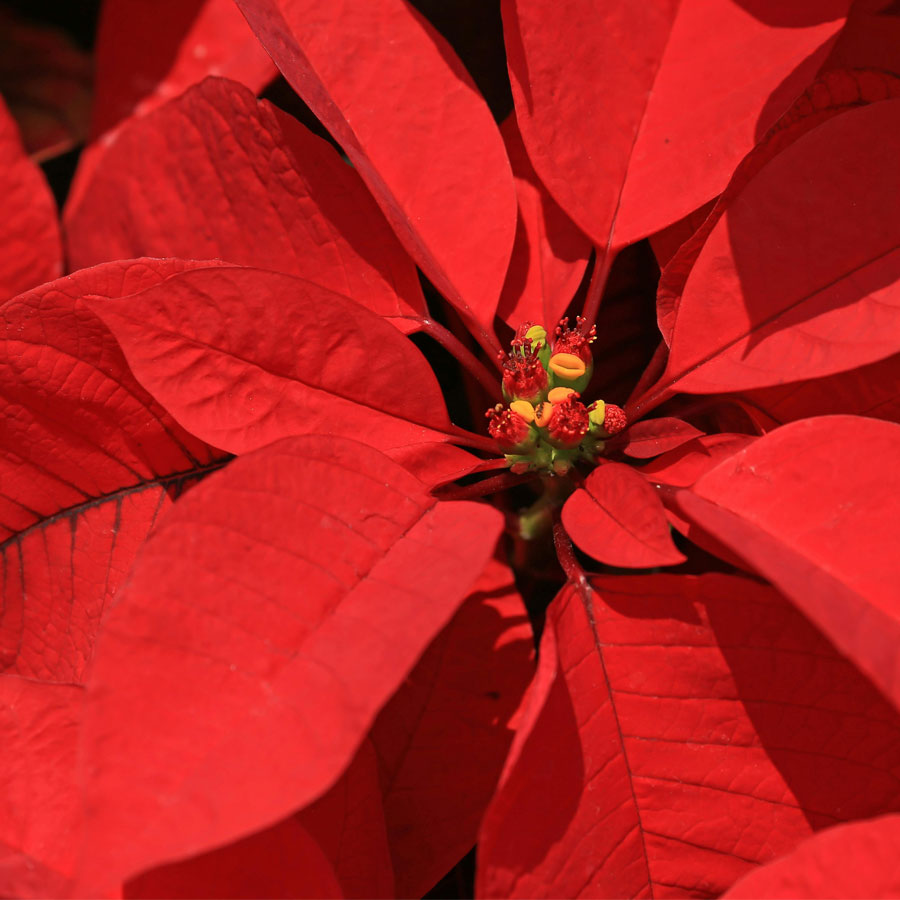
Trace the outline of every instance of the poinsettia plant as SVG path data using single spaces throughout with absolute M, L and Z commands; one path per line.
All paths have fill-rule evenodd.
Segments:
M 895 895 L 900 886 L 895 850 L 900 809 L 900 210 L 900 15 L 884 0 L 614 0 L 501 0 L 503 80 L 512 102 L 488 105 L 462 60 L 474 43 L 424 2 L 267 0 L 144 3 L 106 0 L 96 42 L 93 111 L 60 222 L 47 183 L 20 139 L 26 120 L 1 110 L 3 453 L 0 460 L 3 595 L 0 607 L 0 896 L 423 897 L 451 870 L 479 897 L 770 896 Z M 476 846 L 474 876 L 459 862 Z

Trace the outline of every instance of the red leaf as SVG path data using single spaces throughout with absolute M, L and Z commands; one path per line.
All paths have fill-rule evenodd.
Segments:
M 0 458 L 0 540 L 5 540 L 68 508 L 92 510 L 92 502 L 124 488 L 151 484 L 159 478 L 189 474 L 213 462 L 216 457 L 205 444 L 186 434 L 135 381 L 113 336 L 80 299 L 85 293 L 115 298 L 146 287 L 197 263 L 172 260 L 138 260 L 104 265 L 63 278 L 7 302 L 0 313 L 0 379 L 4 385 L 5 419 Z
M 641 473 L 652 485 L 660 484 L 675 487 L 688 487 L 725 459 L 752 443 L 757 438 L 741 434 L 720 433 L 697 438 L 657 458 L 641 468 Z M 674 509 L 666 494 L 661 494 L 665 501 L 665 513 L 670 524 L 697 545 L 742 570 L 747 568 L 745 564 L 726 549 L 711 535 L 699 531 Z
M 415 346 L 382 319 L 352 301 L 301 279 L 254 268 L 210 268 L 171 277 L 164 284 L 121 300 L 93 300 L 91 306 L 115 334 L 137 379 L 185 427 L 211 444 L 240 454 L 291 434 L 318 433 L 356 437 L 381 448 L 440 439 L 451 428 L 436 377 Z
M 84 728 L 86 802 L 90 815 L 81 889 L 90 892 L 180 854 L 197 853 L 260 828 L 309 803 L 333 785 L 347 767 L 378 712 L 409 674 L 421 652 L 453 615 L 489 559 L 503 524 L 500 514 L 483 504 L 434 502 L 416 479 L 378 452 L 355 442 L 315 436 L 287 439 L 239 459 L 184 497 L 142 550 L 127 587 L 107 619 L 92 670 Z
M 695 231 L 667 264 L 660 281 L 657 301 L 659 325 L 667 344 L 671 344 L 676 312 L 689 275 L 709 235 L 724 213 L 745 187 L 772 159 L 797 139 L 829 119 L 850 108 L 900 96 L 900 79 L 882 71 L 866 70 L 838 71 L 825 73 L 808 88 L 741 162 L 705 220 L 698 223 Z
M 752 391 L 746 395 L 751 402 L 763 409 L 779 423 L 785 423 L 802 418 L 831 414 L 843 414 L 858 415 L 900 422 L 900 356 L 895 355 L 876 363 L 823 378 Z
M 626 432 L 627 442 L 622 451 L 630 457 L 643 459 L 653 457 L 679 446 L 695 438 L 704 435 L 701 431 L 683 420 L 671 417 L 637 421 Z
M 721 461 L 754 442 L 755 438 L 748 435 L 727 433 L 701 436 L 672 450 L 641 467 L 640 472 L 651 482 L 680 487 L 689 487 L 703 474 L 718 465 Z
M 721 191 L 738 161 L 813 77 L 849 6 L 848 0 L 807 0 L 786 14 L 776 4 L 687 0 L 648 4 L 618 2 L 598 4 L 590 0 L 504 0 L 503 9 L 507 53 L 518 119 L 530 157 L 540 177 L 563 208 L 597 245 L 615 250 L 676 221 Z
M 0 12 L 0 94 L 5 100 L 21 131 L 23 144 L 34 160 L 41 161 L 65 152 L 86 139 L 92 98 L 91 93 L 92 68 L 90 56 L 75 44 L 64 32 L 16 17 L 7 8 Z
M 401 446 L 385 451 L 388 456 L 409 471 L 430 488 L 447 481 L 462 477 L 468 474 L 480 464 L 481 460 L 467 451 L 452 445 L 443 443 L 420 443 Z
M 716 200 L 712 200 L 672 224 L 650 236 L 649 240 L 660 269 L 664 269 L 684 243 L 701 227 L 716 204 Z
M 529 161 L 514 116 L 509 116 L 500 127 L 512 167 L 517 194 L 519 215 L 515 242 L 497 313 L 514 330 L 527 321 L 544 324 L 550 331 L 564 314 L 582 279 L 591 250 L 590 240 L 570 220 L 540 182 Z
M 66 208 L 68 256 L 77 267 L 106 260 L 146 255 L 212 258 L 294 274 L 349 297 L 382 315 L 415 315 L 425 310 L 415 268 L 396 240 L 358 175 L 344 163 L 331 146 L 239 85 L 222 79 L 209 79 L 144 118 L 127 122 L 103 151 L 89 177 L 83 177 Z
M 894 160 L 900 149 L 900 100 L 890 100 L 854 109 L 832 118 L 797 140 L 765 166 L 732 201 L 711 232 L 692 269 L 679 304 L 667 370 L 637 409 L 676 391 L 707 393 L 753 388 L 827 375 L 881 359 L 896 352 L 897 307 L 900 303 L 900 218 L 890 200 L 900 189 L 900 174 Z
M 331 863 L 313 836 L 304 827 L 298 817 L 292 816 L 267 829 L 257 832 L 224 847 L 209 851 L 189 859 L 160 866 L 134 877 L 124 885 L 122 896 L 130 900 L 168 898 L 191 900 L 198 898 L 298 898 L 345 897 Z
M 842 30 L 824 66 L 829 69 L 869 67 L 900 74 L 900 69 L 896 49 L 900 42 L 900 18 L 891 0 L 855 0 L 846 24 Z
M 825 633 L 896 702 L 900 702 L 900 609 L 897 592 L 900 545 L 896 524 L 900 511 L 900 477 L 896 464 L 900 451 L 900 425 L 851 416 L 830 416 L 792 423 L 774 431 L 728 459 L 698 480 L 691 490 L 677 495 L 678 508 L 687 519 L 709 532 L 786 593 Z
M 378 717 L 371 735 L 379 755 L 388 833 L 397 881 L 396 897 L 421 897 L 475 844 L 479 824 L 494 789 L 513 734 L 510 722 L 533 673 L 533 640 L 527 614 L 509 567 L 492 559 L 467 601 L 447 628 L 435 639 L 403 687 Z
M 243 83 L 256 92 L 275 76 L 275 68 L 230 0 L 155 0 L 150 4 L 142 0 L 108 0 L 103 4 L 96 45 L 96 88 L 91 131 L 94 138 L 133 114 L 142 115 L 211 74 L 221 75 Z
M 471 846 L 513 734 L 508 723 L 532 674 L 533 645 L 526 613 L 507 567 L 492 559 L 467 600 L 449 625 L 437 636 L 409 677 L 377 719 L 372 732 L 384 786 L 384 805 L 371 741 L 367 739 L 344 776 L 323 798 L 277 825 L 228 846 L 144 873 L 126 885 L 126 897 L 305 897 L 328 896 L 369 897 L 422 896 Z M 397 889 L 394 883 L 390 854 L 397 864 Z
M 593 470 L 585 481 L 583 489 L 579 489 L 564 503 L 562 521 L 570 537 L 584 552 L 609 565 L 639 568 L 677 564 L 684 561 L 684 557 L 673 544 L 661 502 L 655 491 L 641 474 L 628 466 L 618 463 L 608 463 Z
M 341 897 L 390 898 L 398 896 L 396 892 L 378 768 L 377 755 L 370 739 L 366 739 L 340 780 L 321 798 L 297 814 L 297 818 L 314 835 L 332 863 L 341 885 Z M 254 896 L 269 896 L 264 890 Z M 310 897 L 318 896 L 310 891 Z
M 115 295 L 161 280 L 167 272 L 183 270 L 188 262 L 151 260 L 117 263 L 80 272 L 5 303 L 0 312 L 0 370 L 5 406 L 5 425 L 0 443 L 0 549 L 2 580 L 0 591 L 0 775 L 0 894 L 7 896 L 63 896 L 76 859 L 82 813 L 75 767 L 83 683 L 101 619 L 158 515 L 189 480 L 218 464 L 212 450 L 182 431 L 135 382 L 112 335 L 78 299 L 85 291 Z
M 55 202 L 41 171 L 28 157 L 22 145 L 17 125 L 0 99 L 0 249 L 0 303 L 16 294 L 57 277 L 62 271 L 62 254 Z
M 495 797 L 485 817 L 479 844 L 478 897 L 716 896 L 752 866 L 788 852 L 813 831 L 838 822 L 900 808 L 900 717 L 857 670 L 770 587 L 748 579 L 717 575 L 613 577 L 598 580 L 588 608 L 575 590 L 567 589 L 549 607 L 538 676 Z
M 516 226 L 516 199 L 509 166 L 497 128 L 469 76 L 443 37 L 403 0 L 347 0 L 338 4 L 323 4 L 314 0 L 238 0 L 238 5 L 290 83 L 339 142 L 367 184 L 406 248 L 441 293 L 490 331 L 511 252 Z
M 67 897 L 66 885 L 76 860 L 78 829 L 81 825 L 79 800 L 73 776 L 77 765 L 77 737 L 83 694 L 81 685 L 31 679 L 4 673 L 0 676 L 0 723 L 4 736 L 0 759 L 0 868 L 0 890 L 6 897 Z
M 247 898 L 394 897 L 394 889 L 375 759 L 370 742 L 365 741 L 342 779 L 312 806 L 268 828 L 226 846 L 180 862 L 163 865 L 138 876 L 126 884 L 123 893 L 126 898 Z
M 748 874 L 723 896 L 731 898 L 788 898 L 795 900 L 829 897 L 860 898 L 893 898 L 900 894 L 900 866 L 897 861 L 897 847 L 900 842 L 900 816 L 885 816 L 875 819 L 833 827 L 805 841 L 791 854 Z

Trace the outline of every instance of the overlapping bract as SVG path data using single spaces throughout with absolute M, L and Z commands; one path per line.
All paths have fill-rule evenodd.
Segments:
M 820 895 L 833 886 L 886 896 L 897 889 L 889 848 L 900 803 L 898 637 L 898 338 L 897 83 L 874 20 L 894 21 L 886 3 L 850 3 L 684 0 L 643 5 L 504 0 L 503 12 L 516 117 L 498 129 L 451 46 L 404 0 L 317 5 L 301 0 L 238 0 L 250 27 L 353 164 L 281 111 L 253 97 L 273 70 L 233 6 L 192 2 L 134 57 L 125 53 L 142 21 L 123 0 L 108 4 L 100 37 L 94 131 L 65 210 L 65 248 L 76 273 L 38 288 L 61 272 L 59 231 L 49 194 L 6 119 L 8 234 L 2 261 L 3 312 L 2 563 L 0 722 L 11 737 L 0 751 L 0 894 L 158 896 L 420 896 L 479 838 L 477 889 L 481 897 L 720 895 Z M 546 614 L 539 666 L 532 682 L 531 626 L 515 584 L 534 584 L 528 544 L 498 543 L 504 518 L 487 503 L 435 501 L 429 487 L 486 467 L 448 441 L 486 450 L 489 442 L 452 425 L 436 376 L 408 337 L 427 316 L 415 263 L 458 311 L 482 347 L 495 349 L 495 313 L 511 327 L 534 318 L 551 328 L 573 298 L 594 242 L 597 270 L 627 243 L 662 230 L 671 250 L 656 308 L 663 341 L 627 407 L 631 425 L 553 511 L 583 554 Z M 580 576 L 579 564 L 638 569 L 683 566 L 671 574 Z

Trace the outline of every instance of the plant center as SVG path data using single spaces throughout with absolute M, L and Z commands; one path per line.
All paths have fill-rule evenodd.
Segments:
M 595 327 L 587 328 L 585 320 L 579 316 L 573 329 L 568 327 L 568 318 L 561 319 L 551 339 L 543 326 L 524 322 L 512 339 L 510 352 L 502 358 L 502 389 L 507 405 L 499 404 L 487 411 L 489 433 L 505 456 L 508 464 L 515 473 L 534 471 L 555 475 L 565 475 L 579 459 L 594 464 L 605 449 L 605 440 L 623 430 L 628 422 L 621 407 L 595 400 L 586 406 L 580 398 L 588 387 L 593 371 L 593 360 L 590 345 L 595 339 Z

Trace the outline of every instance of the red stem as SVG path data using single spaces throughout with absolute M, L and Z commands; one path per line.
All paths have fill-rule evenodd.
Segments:
M 449 430 L 443 432 L 451 437 L 453 443 L 459 444 L 483 451 L 495 455 L 498 451 L 496 443 L 489 437 L 468 431 L 456 425 L 451 425 Z
M 584 600 L 589 603 L 591 602 L 593 591 L 583 568 L 577 560 L 571 540 L 567 534 L 558 515 L 557 514 L 553 527 L 553 537 L 556 553 L 561 566 L 568 580 L 579 592 Z
M 671 383 L 661 386 L 657 384 L 656 388 L 646 392 L 636 402 L 631 405 L 630 409 L 626 407 L 626 412 L 629 422 L 634 421 L 642 417 L 675 395 L 675 391 L 671 390 L 672 381 Z
M 595 247 L 595 263 L 584 306 L 583 315 L 586 320 L 586 327 L 589 328 L 595 324 L 602 297 L 614 256 L 608 245 L 603 251 L 600 247 Z
M 458 477 L 463 477 L 463 475 L 470 475 L 501 468 L 508 466 L 508 463 L 504 456 L 499 458 L 484 460 L 480 462 L 472 468 Z
M 457 360 L 481 386 L 490 397 L 498 400 L 501 396 L 498 379 L 460 340 L 447 329 L 428 316 L 421 317 L 403 317 L 417 322 L 421 325 L 423 332 L 432 338 Z
M 664 341 L 660 341 L 652 357 L 634 388 L 627 399 L 624 409 L 630 421 L 632 421 L 632 413 L 630 409 L 635 397 L 639 397 L 661 377 L 664 372 L 668 357 L 668 347 Z
M 486 331 L 482 326 L 473 320 L 469 320 L 467 324 L 472 335 L 482 348 L 497 370 L 502 372 L 502 366 L 500 361 L 504 355 L 502 347 L 499 341 L 495 335 Z
M 480 461 L 473 466 L 459 470 L 432 487 L 432 491 L 436 491 L 441 489 L 448 485 L 452 485 L 458 479 L 472 475 L 494 470 L 508 467 L 508 463 L 504 456 L 497 458 Z
M 459 486 L 453 485 L 435 488 L 431 492 L 437 499 L 454 501 L 475 499 L 513 487 L 526 482 L 534 480 L 539 477 L 539 473 L 535 472 L 518 475 L 507 472 L 467 486 Z

